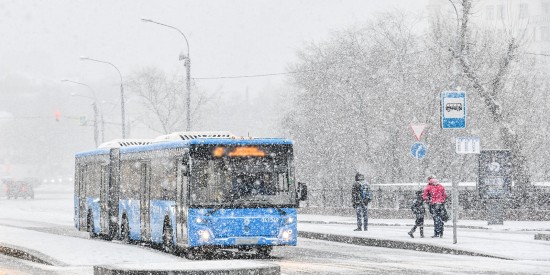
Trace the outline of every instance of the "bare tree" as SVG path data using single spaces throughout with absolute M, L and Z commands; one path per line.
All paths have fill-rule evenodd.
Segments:
M 158 69 L 149 67 L 136 72 L 130 79 L 127 84 L 129 88 L 134 94 L 138 95 L 142 102 L 142 106 L 147 111 L 142 113 L 142 123 L 152 130 L 161 133 L 170 133 L 178 130 L 183 129 L 185 114 L 184 116 L 183 97 L 182 92 L 183 86 L 176 76 L 170 77 Z
M 503 93 L 506 81 L 506 77 L 510 72 L 512 65 L 517 57 L 519 45 L 516 38 L 510 36 L 506 42 L 506 48 L 504 52 L 493 60 L 497 62 L 496 71 L 488 77 L 487 70 L 481 70 L 471 60 L 479 51 L 474 51 L 473 47 L 478 41 L 471 39 L 472 30 L 469 24 L 470 20 L 472 4 L 471 0 L 462 0 L 462 16 L 460 19 L 460 25 L 457 49 L 450 47 L 454 57 L 458 60 L 464 76 L 471 82 L 474 89 L 482 98 L 491 115 L 494 122 L 500 127 L 500 131 L 504 146 L 512 151 L 512 163 L 515 171 L 514 176 L 516 183 L 521 187 L 525 187 L 529 185 L 531 181 L 528 163 L 523 151 L 523 145 L 521 141 L 518 137 L 518 133 L 514 130 L 506 117 L 503 109 L 503 105 L 499 98 Z M 483 78 L 488 79 L 485 83 Z M 494 50 L 491 54 L 495 54 Z M 479 75 L 483 72 L 483 76 Z

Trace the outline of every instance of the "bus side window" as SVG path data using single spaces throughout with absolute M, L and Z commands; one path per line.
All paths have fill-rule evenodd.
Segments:
M 176 171 L 177 179 L 177 186 L 176 184 L 177 191 L 177 195 L 180 200 L 184 202 L 187 200 L 188 180 L 188 162 L 186 158 L 185 157 L 183 158 L 179 158 L 176 160 L 177 164 L 177 173 Z
M 210 172 L 209 162 L 205 160 L 193 160 L 192 165 L 193 177 L 191 177 L 191 183 L 190 192 L 191 192 L 190 196 L 193 203 L 205 201 L 209 198 L 209 194 L 208 185 L 210 181 Z

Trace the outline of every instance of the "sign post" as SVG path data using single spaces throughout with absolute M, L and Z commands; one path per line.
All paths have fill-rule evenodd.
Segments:
M 418 140 L 411 147 L 410 151 L 412 156 L 418 160 L 420 160 L 426 155 L 427 149 L 426 145 L 423 143 L 419 142 L 427 126 L 427 124 L 423 123 L 411 122 L 410 125 L 411 130 L 412 130 L 416 140 Z M 418 173 L 420 176 L 420 163 L 418 166 Z M 416 118 L 413 120 L 416 121 Z
M 455 150 L 457 154 L 463 154 L 464 156 L 463 163 L 465 160 L 466 154 L 480 154 L 480 137 L 456 137 Z M 457 230 L 458 208 L 458 182 L 460 178 L 452 180 L 453 194 L 452 193 L 453 206 L 453 243 L 456 244 L 457 242 Z M 458 173 L 460 176 L 463 172 L 462 169 Z
M 441 93 L 441 125 L 442 129 L 466 129 L 466 92 L 462 91 L 445 91 Z M 454 179 L 452 182 L 453 192 L 452 198 L 453 202 L 453 232 L 454 244 L 457 244 L 457 233 L 456 235 L 457 227 L 458 205 L 458 179 Z M 467 153 L 469 150 L 461 150 L 462 146 L 459 147 L 457 139 L 457 153 Z

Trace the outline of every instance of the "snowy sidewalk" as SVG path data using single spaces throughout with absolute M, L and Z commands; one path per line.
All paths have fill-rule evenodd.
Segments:
M 248 274 L 261 271 L 267 274 L 280 274 L 280 269 L 278 265 L 256 261 L 236 260 L 229 261 L 217 260 L 209 261 L 207 266 L 201 261 L 194 261 L 152 249 L 145 249 L 135 245 L 128 245 L 116 242 L 89 239 L 71 236 L 66 236 L 0 225 L 0 249 L 7 254 L 51 266 L 51 270 L 59 271 L 69 274 L 91 274 L 94 267 L 102 269 L 103 274 L 135 274 L 139 271 L 151 271 L 147 274 L 195 274 L 207 271 L 210 274 Z
M 505 221 L 503 225 L 492 225 L 488 226 L 486 221 L 458 221 L 457 236 L 457 244 L 453 244 L 453 233 L 452 222 L 447 222 L 443 238 L 430 238 L 433 234 L 433 221 L 427 217 L 424 230 L 425 238 L 420 238 L 418 228 L 415 234 L 415 238 L 411 238 L 407 233 L 412 227 L 415 220 L 389 220 L 373 219 L 369 220 L 369 231 L 353 231 L 356 227 L 355 217 L 327 216 L 299 214 L 298 219 L 299 223 L 298 230 L 306 237 L 326 239 L 331 237 L 337 241 L 352 242 L 359 240 L 361 244 L 428 251 L 443 253 L 453 253 L 451 250 L 468 252 L 472 255 L 482 255 L 515 260 L 527 260 L 550 261 L 550 241 L 535 240 L 534 236 L 541 233 L 550 234 L 550 221 Z

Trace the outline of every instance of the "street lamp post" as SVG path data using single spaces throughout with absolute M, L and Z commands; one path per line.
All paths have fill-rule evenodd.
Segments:
M 94 113 L 94 139 L 95 145 L 97 148 L 98 144 L 98 122 L 97 124 L 98 118 L 98 112 L 97 99 L 95 93 L 95 91 L 88 85 L 80 82 L 63 79 L 62 82 L 68 82 L 84 86 L 88 88 L 92 94 L 91 100 L 92 99 L 93 100 L 92 104 Z M 76 94 L 72 94 L 70 95 L 74 95 Z
M 189 52 L 189 46 L 188 39 L 182 31 L 175 27 L 146 18 L 141 18 L 142 22 L 152 23 L 160 25 L 166 27 L 171 28 L 179 32 L 183 37 L 186 43 L 187 49 L 187 55 L 181 54 L 179 58 L 180 60 L 184 60 L 184 65 L 186 69 L 186 87 L 187 95 L 185 104 L 186 106 L 186 131 L 191 131 L 191 93 L 190 80 L 191 62 Z
M 109 62 L 95 59 L 86 57 L 80 57 L 81 60 L 86 60 L 93 61 L 110 65 L 111 66 L 116 69 L 120 77 L 120 85 L 121 101 L 121 105 L 122 125 L 122 138 L 124 139 L 126 138 L 125 123 L 125 110 L 124 91 L 123 84 L 122 75 L 119 69 L 113 64 Z

